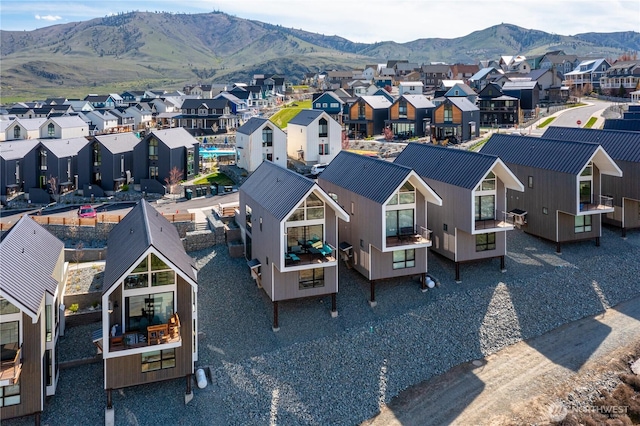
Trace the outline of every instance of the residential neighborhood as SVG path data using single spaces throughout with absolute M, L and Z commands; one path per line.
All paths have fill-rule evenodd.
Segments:
M 491 355 L 520 342 L 530 342 L 562 325 L 600 314 L 640 294 L 640 59 L 572 55 L 557 49 L 535 56 L 514 51 L 472 63 L 417 62 L 397 57 L 355 68 L 308 70 L 300 82 L 285 74 L 256 73 L 244 81 L 221 82 L 207 78 L 161 89 L 132 87 L 119 93 L 89 93 L 79 98 L 59 97 L 0 105 L 0 315 L 0 419 L 7 424 L 370 424 L 400 393 L 462 364 L 483 368 Z M 610 332 L 603 332 L 582 349 L 595 353 Z M 453 424 L 466 407 L 454 407 L 443 422 Z M 580 373 L 587 360 L 566 369 Z M 422 419 L 405 424 L 435 424 Z

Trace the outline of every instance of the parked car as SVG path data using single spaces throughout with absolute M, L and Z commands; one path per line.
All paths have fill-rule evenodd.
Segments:
M 96 218 L 97 214 L 95 209 L 90 205 L 84 205 L 79 208 L 77 213 L 79 218 Z
M 324 164 L 320 163 L 322 164 L 316 164 L 311 167 L 311 171 L 310 173 L 315 176 L 319 175 L 327 166 L 329 164 Z

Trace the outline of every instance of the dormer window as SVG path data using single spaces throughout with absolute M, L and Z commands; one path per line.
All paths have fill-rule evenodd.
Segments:
M 53 138 L 55 137 L 55 127 L 53 123 L 49 123 L 48 126 L 48 137 Z
M 13 134 L 15 139 L 20 139 L 21 137 L 21 130 L 20 126 L 16 125 L 14 128 Z

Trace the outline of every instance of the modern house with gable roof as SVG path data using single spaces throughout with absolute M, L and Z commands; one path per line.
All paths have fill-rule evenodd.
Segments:
M 339 219 L 348 222 L 350 217 L 317 183 L 297 173 L 269 162 L 263 162 L 239 189 L 239 213 L 236 217 L 245 247 L 245 253 L 252 276 L 273 302 L 273 331 L 279 330 L 278 303 L 287 300 L 305 297 L 332 295 L 332 316 L 337 316 L 338 268 L 337 256 Z
M 47 119 L 40 127 L 40 132 L 39 136 L 41 139 L 50 138 L 62 139 L 84 137 L 89 136 L 89 125 L 78 116 L 65 116 L 63 117 L 52 117 Z
M 343 110 L 345 103 L 342 99 L 340 99 L 334 92 L 328 91 L 318 95 L 314 94 L 314 98 L 312 102 L 312 108 L 316 110 L 322 110 L 331 116 L 335 120 L 341 125 L 343 121 Z
M 294 117 L 289 122 L 287 126 L 287 155 L 308 165 L 329 163 L 342 150 L 342 128 L 340 124 L 328 114 L 321 110 L 309 109 L 307 110 L 302 110 Z
M 110 231 L 107 244 L 108 248 L 104 273 L 102 296 L 102 328 L 94 333 L 93 340 L 102 352 L 104 371 L 104 388 L 107 393 L 107 418 L 113 417 L 112 390 L 137 385 L 182 377 L 186 378 L 186 389 L 185 402 L 191 398 L 191 379 L 198 356 L 197 334 L 198 330 L 197 271 L 192 259 L 185 251 L 175 226 L 143 199 Z
M 443 199 L 442 206 L 430 206 L 427 224 L 432 233 L 433 245 L 430 249 L 455 262 L 455 279 L 460 282 L 460 263 L 499 257 L 501 270 L 505 270 L 506 240 L 506 232 L 514 228 L 513 218 L 507 212 L 507 190 L 522 192 L 524 188 L 521 182 L 503 161 L 495 155 L 488 155 L 470 151 L 453 149 L 426 144 L 410 143 L 393 162 L 412 168 Z
M 5 140 L 7 141 L 11 140 L 32 139 L 36 139 L 40 137 L 40 127 L 48 120 L 45 118 L 30 118 L 26 119 L 20 118 L 16 118 L 5 128 Z
M 125 184 L 132 183 L 134 178 L 133 174 L 134 160 L 134 149 L 141 140 L 135 134 L 131 132 L 108 135 L 96 135 L 91 143 L 91 169 L 89 185 L 95 185 L 99 186 L 106 191 L 115 191 L 121 188 Z M 93 188 L 84 188 L 84 194 L 88 194 Z
M 344 151 L 339 154 L 319 176 L 318 183 L 351 217 L 350 221 L 340 222 L 338 233 L 340 242 L 338 248 L 343 259 L 369 280 L 371 289 L 370 304 L 375 306 L 375 281 L 401 276 L 416 275 L 421 276 L 422 288 L 426 290 L 427 250 L 432 244 L 427 218 L 427 202 L 441 207 L 443 201 L 416 172 L 405 166 Z
M 601 175 L 601 193 L 612 198 L 614 211 L 607 213 L 602 218 L 602 222 L 622 228 L 622 237 L 626 236 L 626 229 L 640 228 L 640 132 L 578 128 L 571 128 L 552 126 L 545 131 L 542 138 L 596 143 L 603 147 L 623 172 L 622 178 L 609 175 Z
M 479 108 L 468 100 L 466 97 L 452 97 L 447 98 L 435 108 L 433 113 L 432 128 L 431 134 L 436 140 L 441 141 L 447 140 L 451 143 L 465 142 L 480 135 L 480 115 Z
M 386 122 L 386 127 L 390 128 L 394 136 L 403 139 L 426 136 L 430 134 L 432 117 L 435 105 L 423 95 L 402 95 L 392 103 L 389 109 L 389 118 Z
M 526 182 L 524 194 L 516 194 L 509 190 L 507 202 L 509 211 L 526 215 L 526 225 L 522 228 L 525 232 L 538 236 L 556 243 L 556 251 L 560 252 L 562 243 L 585 240 L 594 238 L 598 247 L 601 235 L 601 218 L 603 214 L 614 213 L 613 199 L 602 192 L 601 175 L 622 177 L 622 171 L 603 147 L 592 143 L 562 141 L 549 139 L 494 134 L 481 149 L 482 153 L 498 156 L 510 168 L 520 181 Z
M 381 134 L 384 128 L 385 122 L 389 117 L 389 109 L 391 102 L 384 96 L 360 96 L 349 108 L 348 115 L 345 119 L 345 125 L 347 126 L 349 134 L 356 138 L 363 138 Z
M 19 193 L 38 186 L 38 175 L 36 171 L 37 156 L 39 144 L 39 140 L 18 140 L 5 142 L 0 144 L 0 199 Z
M 199 173 L 199 141 L 183 128 L 174 128 L 170 129 L 155 130 L 147 134 L 134 148 L 134 179 L 137 184 L 143 179 L 155 180 L 163 184 L 170 175 L 172 169 L 175 168 L 182 173 L 182 179 L 189 179 Z
M 25 214 L 0 241 L 0 343 L 1 355 L 0 378 L 0 418 L 4 420 L 15 417 L 34 415 L 36 425 L 40 425 L 40 415 L 44 408 L 45 397 L 55 394 L 59 375 L 57 362 L 58 338 L 65 331 L 60 327 L 61 309 L 68 267 L 64 260 L 64 244 Z
M 51 184 L 50 177 L 56 178 L 57 189 L 57 193 L 63 193 L 71 190 L 76 189 L 89 181 L 90 165 L 90 150 L 89 141 L 84 137 L 77 137 L 68 139 L 44 139 L 40 141 L 39 160 L 38 164 L 39 178 L 39 187 L 44 188 Z
M 279 166 L 286 168 L 287 164 L 287 134 L 274 123 L 267 119 L 258 117 L 252 117 L 244 124 L 237 129 L 236 136 L 237 166 L 251 173 L 265 160 L 273 162 Z

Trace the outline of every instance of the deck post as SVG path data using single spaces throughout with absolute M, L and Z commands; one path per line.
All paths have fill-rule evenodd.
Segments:
M 375 299 L 375 280 L 370 280 L 370 299 L 369 303 L 371 307 L 375 307 L 377 304 L 376 300 Z
M 622 230 L 622 238 L 626 238 L 626 229 L 623 225 Z
M 600 247 L 600 238 L 599 236 L 595 238 L 596 242 L 596 247 Z
M 107 407 L 108 409 L 112 409 L 113 408 L 112 403 L 112 391 L 111 389 L 107 389 Z
M 422 292 L 426 292 L 427 291 L 426 280 L 426 274 L 427 273 L 423 272 L 420 277 L 421 288 Z
M 332 293 L 331 298 L 332 306 L 331 315 L 334 319 L 335 318 L 338 316 L 337 305 L 337 293 Z
M 556 247 L 556 253 L 560 254 L 561 252 L 561 243 L 559 242 L 557 242 Z
M 278 312 L 278 301 L 274 301 L 273 304 L 273 326 L 272 328 L 274 332 L 279 331 Z
M 505 255 L 501 255 L 500 258 L 500 266 L 501 272 L 506 272 L 505 263 Z
M 455 262 L 455 279 L 456 283 L 460 283 L 461 282 L 460 275 L 460 266 L 459 262 Z
M 39 411 L 35 413 L 35 419 L 34 417 L 35 422 L 35 426 L 40 426 L 41 424 L 41 411 Z

